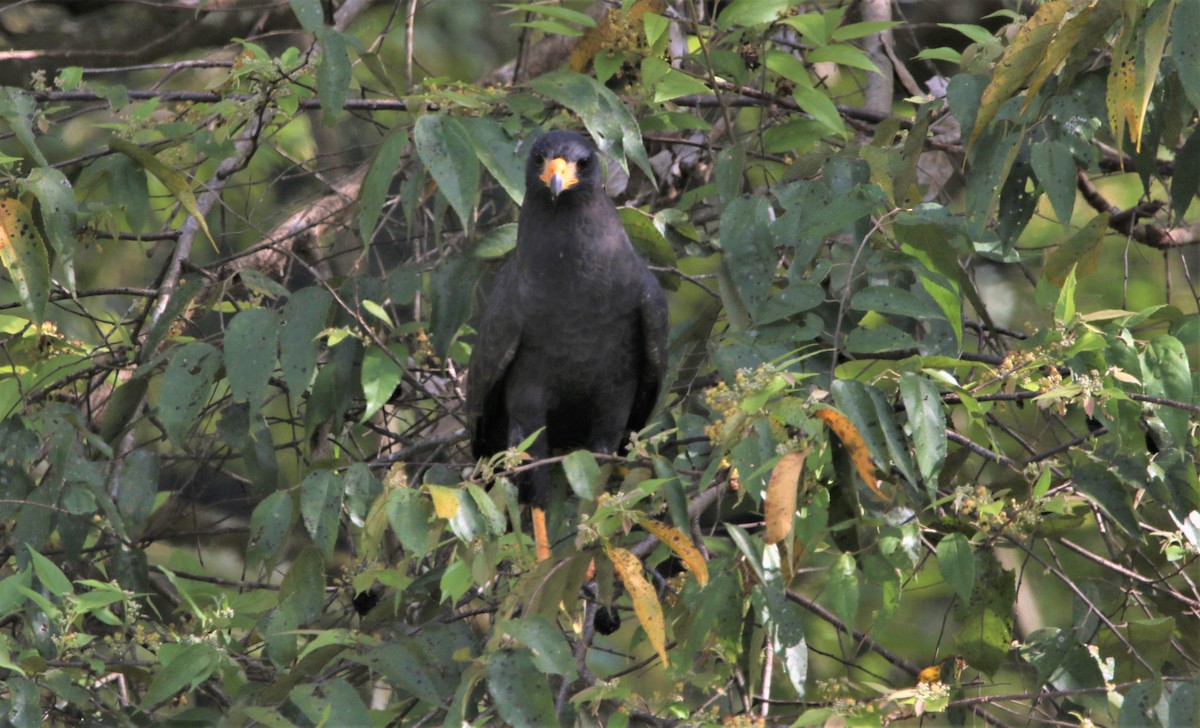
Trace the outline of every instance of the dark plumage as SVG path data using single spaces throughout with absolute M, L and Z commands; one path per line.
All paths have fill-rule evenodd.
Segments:
M 475 457 L 485 457 L 517 445 L 540 428 L 546 429 L 529 450 L 536 459 L 562 449 L 584 448 L 597 452 L 615 452 L 631 431 L 644 427 L 658 396 L 666 368 L 667 308 L 661 287 L 629 241 L 615 206 L 602 189 L 599 157 L 591 141 L 574 132 L 552 131 L 539 138 L 532 148 L 526 168 L 526 190 L 519 220 L 516 251 L 498 274 L 481 320 L 468 371 L 466 413 Z M 532 505 L 540 559 L 548 555 L 543 514 L 549 498 L 549 471 L 538 467 L 517 481 L 522 500 Z

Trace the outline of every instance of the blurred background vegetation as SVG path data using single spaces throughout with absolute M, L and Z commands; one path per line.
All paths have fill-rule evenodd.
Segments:
M 0 7 L 0 262 L 0 452 L 0 697 L 12 725 L 754 725 L 1195 725 L 1200 658 L 1200 491 L 1196 476 L 1200 343 L 1196 190 L 1200 187 L 1200 9 L 1193 0 L 910 3 L 773 0 L 490 3 L 477 0 L 20 0 Z M 652 263 L 671 300 L 671 384 L 655 421 L 627 453 L 562 453 L 538 465 L 518 452 L 472 464 L 459 414 L 473 320 L 499 262 L 513 247 L 527 141 L 553 127 L 588 131 L 606 154 L 609 189 L 634 244 Z M 554 558 L 536 563 L 509 476 L 521 467 L 554 468 Z M 621 617 L 597 630 L 598 609 Z

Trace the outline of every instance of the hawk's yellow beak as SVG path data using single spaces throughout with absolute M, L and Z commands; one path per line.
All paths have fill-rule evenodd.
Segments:
M 576 164 L 559 157 L 545 160 L 542 173 L 539 177 L 548 187 L 553 198 L 557 198 L 561 192 L 572 187 L 578 183 L 578 179 L 576 175 Z

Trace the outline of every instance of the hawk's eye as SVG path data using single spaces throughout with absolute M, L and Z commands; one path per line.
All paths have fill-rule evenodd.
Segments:
M 589 167 L 592 160 L 591 156 L 581 158 L 578 162 L 577 167 L 582 170 Z

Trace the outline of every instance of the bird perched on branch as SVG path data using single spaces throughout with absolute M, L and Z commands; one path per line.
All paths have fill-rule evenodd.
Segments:
M 604 193 L 599 155 L 591 140 L 571 131 L 551 131 L 534 143 L 526 167 L 526 191 L 520 214 L 515 252 L 498 274 L 485 309 L 468 368 L 466 413 L 474 457 L 485 457 L 521 444 L 527 437 L 544 428 L 528 450 L 536 460 L 563 449 L 584 448 L 594 452 L 615 452 L 631 432 L 644 427 L 657 399 L 667 364 L 667 306 L 658 282 L 632 246 L 613 202 Z M 539 561 L 550 556 L 544 512 L 550 497 L 550 472 L 545 468 L 535 468 L 517 476 L 521 501 L 530 504 Z

